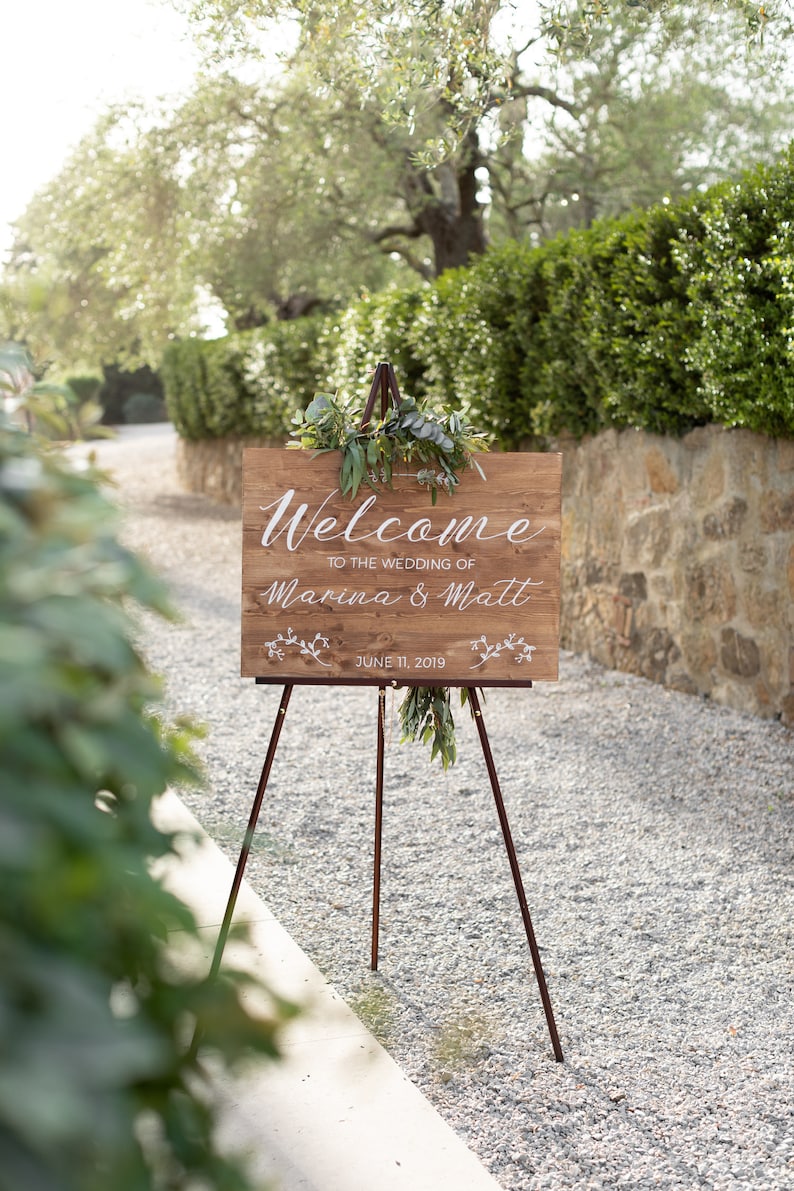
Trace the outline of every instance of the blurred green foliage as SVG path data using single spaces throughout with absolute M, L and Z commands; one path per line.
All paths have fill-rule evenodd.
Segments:
M 165 403 L 162 398 L 149 393 L 135 392 L 124 402 L 123 413 L 125 423 L 133 425 L 138 424 L 163 422 L 168 420 Z
M 102 408 L 102 420 L 105 425 L 116 425 L 138 421 L 155 420 L 138 416 L 129 416 L 128 403 L 134 398 L 145 396 L 149 399 L 148 406 L 151 410 L 159 409 L 164 411 L 164 395 L 162 383 L 158 374 L 146 365 L 129 370 L 121 368 L 117 365 L 104 365 L 97 399 Z M 131 413 L 135 415 L 135 402 Z
M 312 391 L 337 387 L 349 393 L 360 392 L 376 362 L 389 358 L 406 393 L 463 411 L 506 449 L 566 432 L 578 436 L 613 425 L 678 435 L 707 422 L 743 427 L 772 436 L 794 436 L 794 145 L 774 166 L 760 167 L 735 184 L 722 184 L 701 195 L 574 231 L 537 248 L 509 241 L 466 268 L 448 271 L 426 289 L 391 289 L 363 298 L 340 314 L 289 326 L 292 340 L 277 339 L 276 329 L 265 327 L 248 336 L 206 344 L 195 341 L 170 349 L 164 369 L 169 406 L 180 433 L 196 438 L 230 434 L 288 434 L 290 404 L 305 405 Z M 230 362 L 256 350 L 263 364 L 257 375 L 239 384 Z M 305 347 L 298 364 L 285 348 L 298 338 Z M 226 370 L 222 387 L 216 378 L 218 359 Z
M 393 366 L 401 388 L 416 398 L 423 398 L 425 390 L 425 369 L 416 354 L 414 329 L 417 316 L 423 302 L 423 289 L 415 284 L 407 288 L 393 286 L 373 294 L 366 293 L 346 309 L 324 320 L 319 338 L 316 367 L 325 373 L 324 384 L 338 389 L 352 397 L 369 388 L 373 369 L 381 361 L 389 361 Z
M 115 515 L 93 475 L 75 470 L 25 432 L 6 423 L 0 424 L 0 751 L 3 777 L 0 798 L 0 1188 L 4 1191 L 135 1191 L 206 1186 L 225 1191 L 241 1191 L 249 1185 L 240 1168 L 218 1152 L 213 1136 L 214 1112 L 201 1069 L 189 1046 L 195 1024 L 203 1031 L 203 1046 L 224 1066 L 256 1052 L 275 1057 L 278 1025 L 286 1008 L 274 1003 L 271 1019 L 251 1019 L 239 996 L 252 979 L 232 972 L 217 981 L 176 962 L 166 942 L 170 928 L 201 954 L 197 927 L 190 911 L 152 875 L 152 863 L 174 854 L 176 840 L 152 825 L 152 804 L 167 786 L 197 780 L 188 728 L 167 725 L 153 712 L 161 693 L 135 646 L 130 602 L 157 612 L 168 612 L 164 589 L 115 535 Z
M 34 362 L 24 345 L 12 342 L 0 343 L 0 397 L 2 413 L 42 435 L 53 439 L 68 440 L 102 437 L 107 433 L 99 425 L 103 411 L 96 399 L 97 383 L 95 378 L 77 377 L 60 385 L 46 380 L 37 380 Z

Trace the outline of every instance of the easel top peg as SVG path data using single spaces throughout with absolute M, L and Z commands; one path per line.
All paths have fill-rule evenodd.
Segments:
M 380 418 L 385 418 L 391 400 L 391 404 L 396 410 L 401 405 L 402 401 L 393 366 L 387 362 L 380 362 L 376 367 L 369 395 L 364 410 L 361 423 L 361 429 L 365 428 L 371 420 L 376 400 L 380 394 Z

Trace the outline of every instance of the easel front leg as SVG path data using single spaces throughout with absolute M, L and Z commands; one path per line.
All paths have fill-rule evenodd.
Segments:
M 385 705 L 386 691 L 382 686 L 378 693 L 378 708 L 376 782 L 375 831 L 374 848 L 373 899 L 371 957 L 371 970 L 376 971 L 378 966 L 379 919 L 380 899 L 382 819 L 383 801 L 385 734 Z
M 520 908 L 548 1026 L 556 1061 L 563 1062 L 563 1055 L 537 944 L 530 916 L 505 807 L 477 693 L 474 688 L 469 688 L 469 698 L 477 727 L 490 780 Z
M 228 936 L 240 887 L 242 882 L 259 816 L 265 791 L 268 783 L 281 731 L 294 685 L 288 685 L 284 688 L 274 724 L 268 749 L 261 773 L 242 847 L 240 853 L 214 955 L 210 975 L 215 977 L 220 969 L 223 953 Z

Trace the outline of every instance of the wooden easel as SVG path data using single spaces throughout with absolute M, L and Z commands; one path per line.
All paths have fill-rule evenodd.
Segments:
M 539 989 L 555 1058 L 559 1063 L 564 1059 L 521 876 L 515 849 L 478 695 L 478 688 L 472 683 L 457 682 L 450 685 L 466 687 L 482 749 Z M 230 891 L 211 966 L 211 977 L 219 972 L 239 893 L 275 757 L 280 736 L 295 683 L 287 683 L 283 689 Z M 378 968 L 385 741 L 385 704 L 387 687 L 372 679 L 362 679 L 357 685 L 378 686 L 375 822 L 371 957 L 371 970 Z M 381 417 L 385 418 L 390 400 L 397 409 L 402 401 L 391 364 L 381 363 L 377 368 L 362 419 L 362 427 L 369 424 L 378 396 L 380 396 Z M 339 685 L 333 679 L 302 683 L 306 685 Z M 390 685 L 428 685 L 414 681 L 399 684 L 395 681 Z M 257 678 L 256 683 L 271 683 L 273 679 Z M 531 680 L 519 685 L 532 686 Z

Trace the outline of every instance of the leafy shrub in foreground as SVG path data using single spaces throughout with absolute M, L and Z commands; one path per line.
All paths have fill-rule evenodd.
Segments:
M 123 1191 L 210 1186 L 221 1191 L 242 1191 L 248 1184 L 238 1168 L 219 1154 L 213 1140 L 213 1113 L 188 1046 L 194 1022 L 202 1027 L 206 1046 L 229 1064 L 254 1050 L 274 1056 L 277 1021 L 253 1021 L 238 998 L 246 978 L 229 976 L 217 981 L 177 970 L 164 944 L 168 928 L 178 928 L 186 939 L 199 935 L 192 914 L 151 875 L 151 861 L 171 855 L 175 840 L 152 826 L 151 803 L 169 784 L 195 779 L 187 731 L 165 726 L 149 709 L 160 693 L 133 644 L 127 601 L 165 611 L 161 586 L 114 537 L 114 514 L 91 477 L 73 472 L 52 454 L 40 454 L 27 435 L 0 425 L 0 841 L 0 1187 L 4 1191 Z

